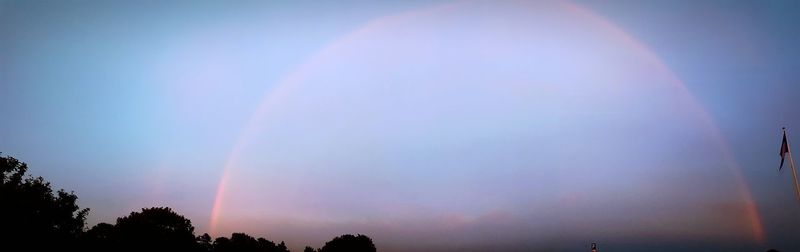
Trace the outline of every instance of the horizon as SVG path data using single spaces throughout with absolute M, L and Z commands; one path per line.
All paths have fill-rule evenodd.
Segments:
M 800 210 L 787 166 L 778 172 L 781 127 L 787 127 L 790 144 L 800 124 L 797 108 L 800 33 L 793 27 L 800 22 L 800 3 L 789 1 L 747 2 L 529 1 L 498 1 L 311 2 L 113 1 L 0 1 L 0 64 L 0 111 L 6 118 L 0 127 L 0 151 L 29 164 L 29 172 L 78 195 L 80 207 L 89 207 L 88 227 L 149 207 L 169 207 L 191 219 L 197 233 L 225 237 L 236 231 L 285 242 L 293 252 L 343 234 L 367 234 L 381 251 L 490 251 L 581 250 L 596 242 L 601 251 L 799 250 Z

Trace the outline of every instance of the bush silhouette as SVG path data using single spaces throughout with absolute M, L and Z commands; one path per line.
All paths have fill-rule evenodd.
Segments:
M 49 247 L 72 248 L 77 245 L 77 239 L 82 234 L 89 209 L 82 209 L 76 204 L 77 196 L 71 192 L 67 192 L 62 189 L 54 194 L 49 182 L 40 177 L 35 178 L 27 174 L 27 165 L 12 157 L 0 156 L 0 200 L 2 207 L 0 207 L 0 215 L 2 226 L 0 233 L 0 242 L 6 246 L 22 247 L 31 250 L 41 250 Z

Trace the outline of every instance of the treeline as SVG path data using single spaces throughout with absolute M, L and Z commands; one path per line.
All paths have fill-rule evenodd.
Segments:
M 145 208 L 138 212 L 133 212 L 126 216 L 118 218 L 114 224 L 100 223 L 90 228 L 86 227 L 86 218 L 89 212 L 89 208 L 80 208 L 76 202 L 78 198 L 73 192 L 67 192 L 62 189 L 54 192 L 49 183 L 41 177 L 33 177 L 27 174 L 27 165 L 12 157 L 0 155 L 0 235 L 0 251 L 174 251 L 197 252 L 290 252 L 284 242 L 277 243 L 263 238 L 256 238 L 244 233 L 234 233 L 229 237 L 213 238 L 207 234 L 196 236 L 190 220 L 166 207 Z M 346 234 L 332 239 L 322 247 L 317 249 L 307 246 L 303 252 L 376 252 L 373 241 L 368 236 Z

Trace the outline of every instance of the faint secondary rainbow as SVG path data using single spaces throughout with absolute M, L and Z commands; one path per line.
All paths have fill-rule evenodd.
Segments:
M 373 20 L 356 30 L 342 36 L 328 44 L 302 64 L 297 67 L 272 89 L 268 91 L 241 131 L 228 157 L 218 184 L 212 208 L 209 224 L 209 233 L 215 236 L 219 235 L 219 222 L 225 199 L 225 192 L 231 172 L 235 168 L 243 150 L 247 146 L 248 142 L 262 127 L 266 121 L 266 114 L 283 100 L 302 80 L 306 74 L 331 54 L 348 45 L 350 41 L 361 35 L 383 28 L 388 21 L 398 18 L 408 18 L 428 12 L 452 6 L 459 3 L 452 3 L 380 17 Z M 703 126 L 707 128 L 721 150 L 724 157 L 724 163 L 734 177 L 737 183 L 737 193 L 745 205 L 745 219 L 750 226 L 751 240 L 761 243 L 766 239 L 761 220 L 749 187 L 746 182 L 727 142 L 704 107 L 698 102 L 684 84 L 652 50 L 629 34 L 605 18 L 577 4 L 569 2 L 562 2 L 563 7 L 581 18 L 587 19 L 603 28 L 607 33 L 622 41 L 653 64 L 662 75 L 667 77 L 672 86 L 680 91 L 691 103 L 693 110 L 699 117 Z

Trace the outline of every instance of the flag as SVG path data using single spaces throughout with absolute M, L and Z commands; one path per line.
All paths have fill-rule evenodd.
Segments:
M 785 130 L 783 133 L 783 137 L 781 146 L 779 152 L 780 157 L 781 155 L 781 162 L 779 168 L 780 171 L 782 167 L 783 166 L 786 154 L 787 152 L 788 154 L 789 150 L 786 135 Z

